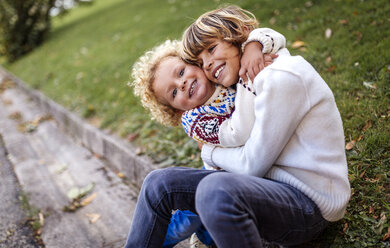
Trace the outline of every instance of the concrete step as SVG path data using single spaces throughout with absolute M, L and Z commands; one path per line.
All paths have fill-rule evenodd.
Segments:
M 0 132 L 3 138 L 9 159 L 14 167 L 14 170 L 23 190 L 27 194 L 30 204 L 39 209 L 44 217 L 44 224 L 41 231 L 41 237 L 46 247 L 122 247 L 125 241 L 136 202 L 137 188 L 127 185 L 100 159 L 87 149 L 70 138 L 58 125 L 56 121 L 52 119 L 44 120 L 48 115 L 17 88 L 10 88 L 0 95 L 1 102 L 0 115 Z M 90 196 L 91 202 L 73 212 L 65 212 L 64 207 L 71 205 L 71 200 L 67 195 L 70 190 L 94 185 L 87 197 Z

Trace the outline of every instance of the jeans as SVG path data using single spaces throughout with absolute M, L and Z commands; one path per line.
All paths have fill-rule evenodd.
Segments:
M 316 237 L 327 225 L 315 203 L 298 190 L 286 184 L 263 178 L 242 175 L 225 172 L 202 170 L 187 168 L 169 168 L 152 171 L 146 178 L 141 189 L 128 238 L 125 247 L 162 247 L 171 217 L 172 209 L 189 210 L 199 215 L 202 222 L 211 235 L 217 247 L 262 247 L 262 240 L 283 245 L 295 245 L 306 242 Z

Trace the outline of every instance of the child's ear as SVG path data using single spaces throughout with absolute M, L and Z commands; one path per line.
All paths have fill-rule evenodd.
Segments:
M 245 32 L 249 32 L 249 30 L 248 26 L 245 26 L 244 24 L 243 28 Z

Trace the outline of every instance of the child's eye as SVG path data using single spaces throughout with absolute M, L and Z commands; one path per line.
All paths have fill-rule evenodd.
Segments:
M 184 69 L 181 69 L 179 73 L 179 75 L 181 78 L 184 74 Z
M 175 97 L 177 93 L 177 88 L 175 88 L 172 93 L 173 98 L 175 98 Z
M 209 47 L 208 50 L 209 53 L 213 52 L 216 46 L 217 45 L 213 45 Z

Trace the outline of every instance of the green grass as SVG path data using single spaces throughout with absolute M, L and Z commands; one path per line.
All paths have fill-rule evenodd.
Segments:
M 389 228 L 390 208 L 390 50 L 390 5 L 387 0 L 355 0 L 303 1 L 243 0 L 231 2 L 254 12 L 262 26 L 274 28 L 285 35 L 288 41 L 288 47 L 292 53 L 304 56 L 320 73 L 333 91 L 343 119 L 346 142 L 355 141 L 353 148 L 347 152 L 350 179 L 353 190 L 353 195 L 344 219 L 332 225 L 318 246 L 324 247 L 330 244 L 334 247 L 389 247 L 390 238 L 383 240 Z M 131 67 L 135 60 L 148 49 L 168 38 L 180 38 L 183 30 L 202 13 L 218 6 L 224 1 L 154 0 L 112 0 L 108 1 L 96 0 L 92 7 L 80 7 L 61 19 L 55 19 L 52 32 L 46 43 L 30 54 L 15 63 L 4 66 L 33 87 L 42 91 L 51 98 L 83 116 L 99 127 L 109 130 L 125 138 L 129 136 L 136 137 L 133 142 L 163 166 L 172 165 L 200 166 L 199 154 L 195 143 L 186 137 L 181 128 L 165 128 L 153 122 L 126 85 Z M 298 39 L 306 43 L 304 49 L 293 50 L 290 45 Z M 332 31 L 331 38 L 325 38 L 325 31 L 329 27 Z

